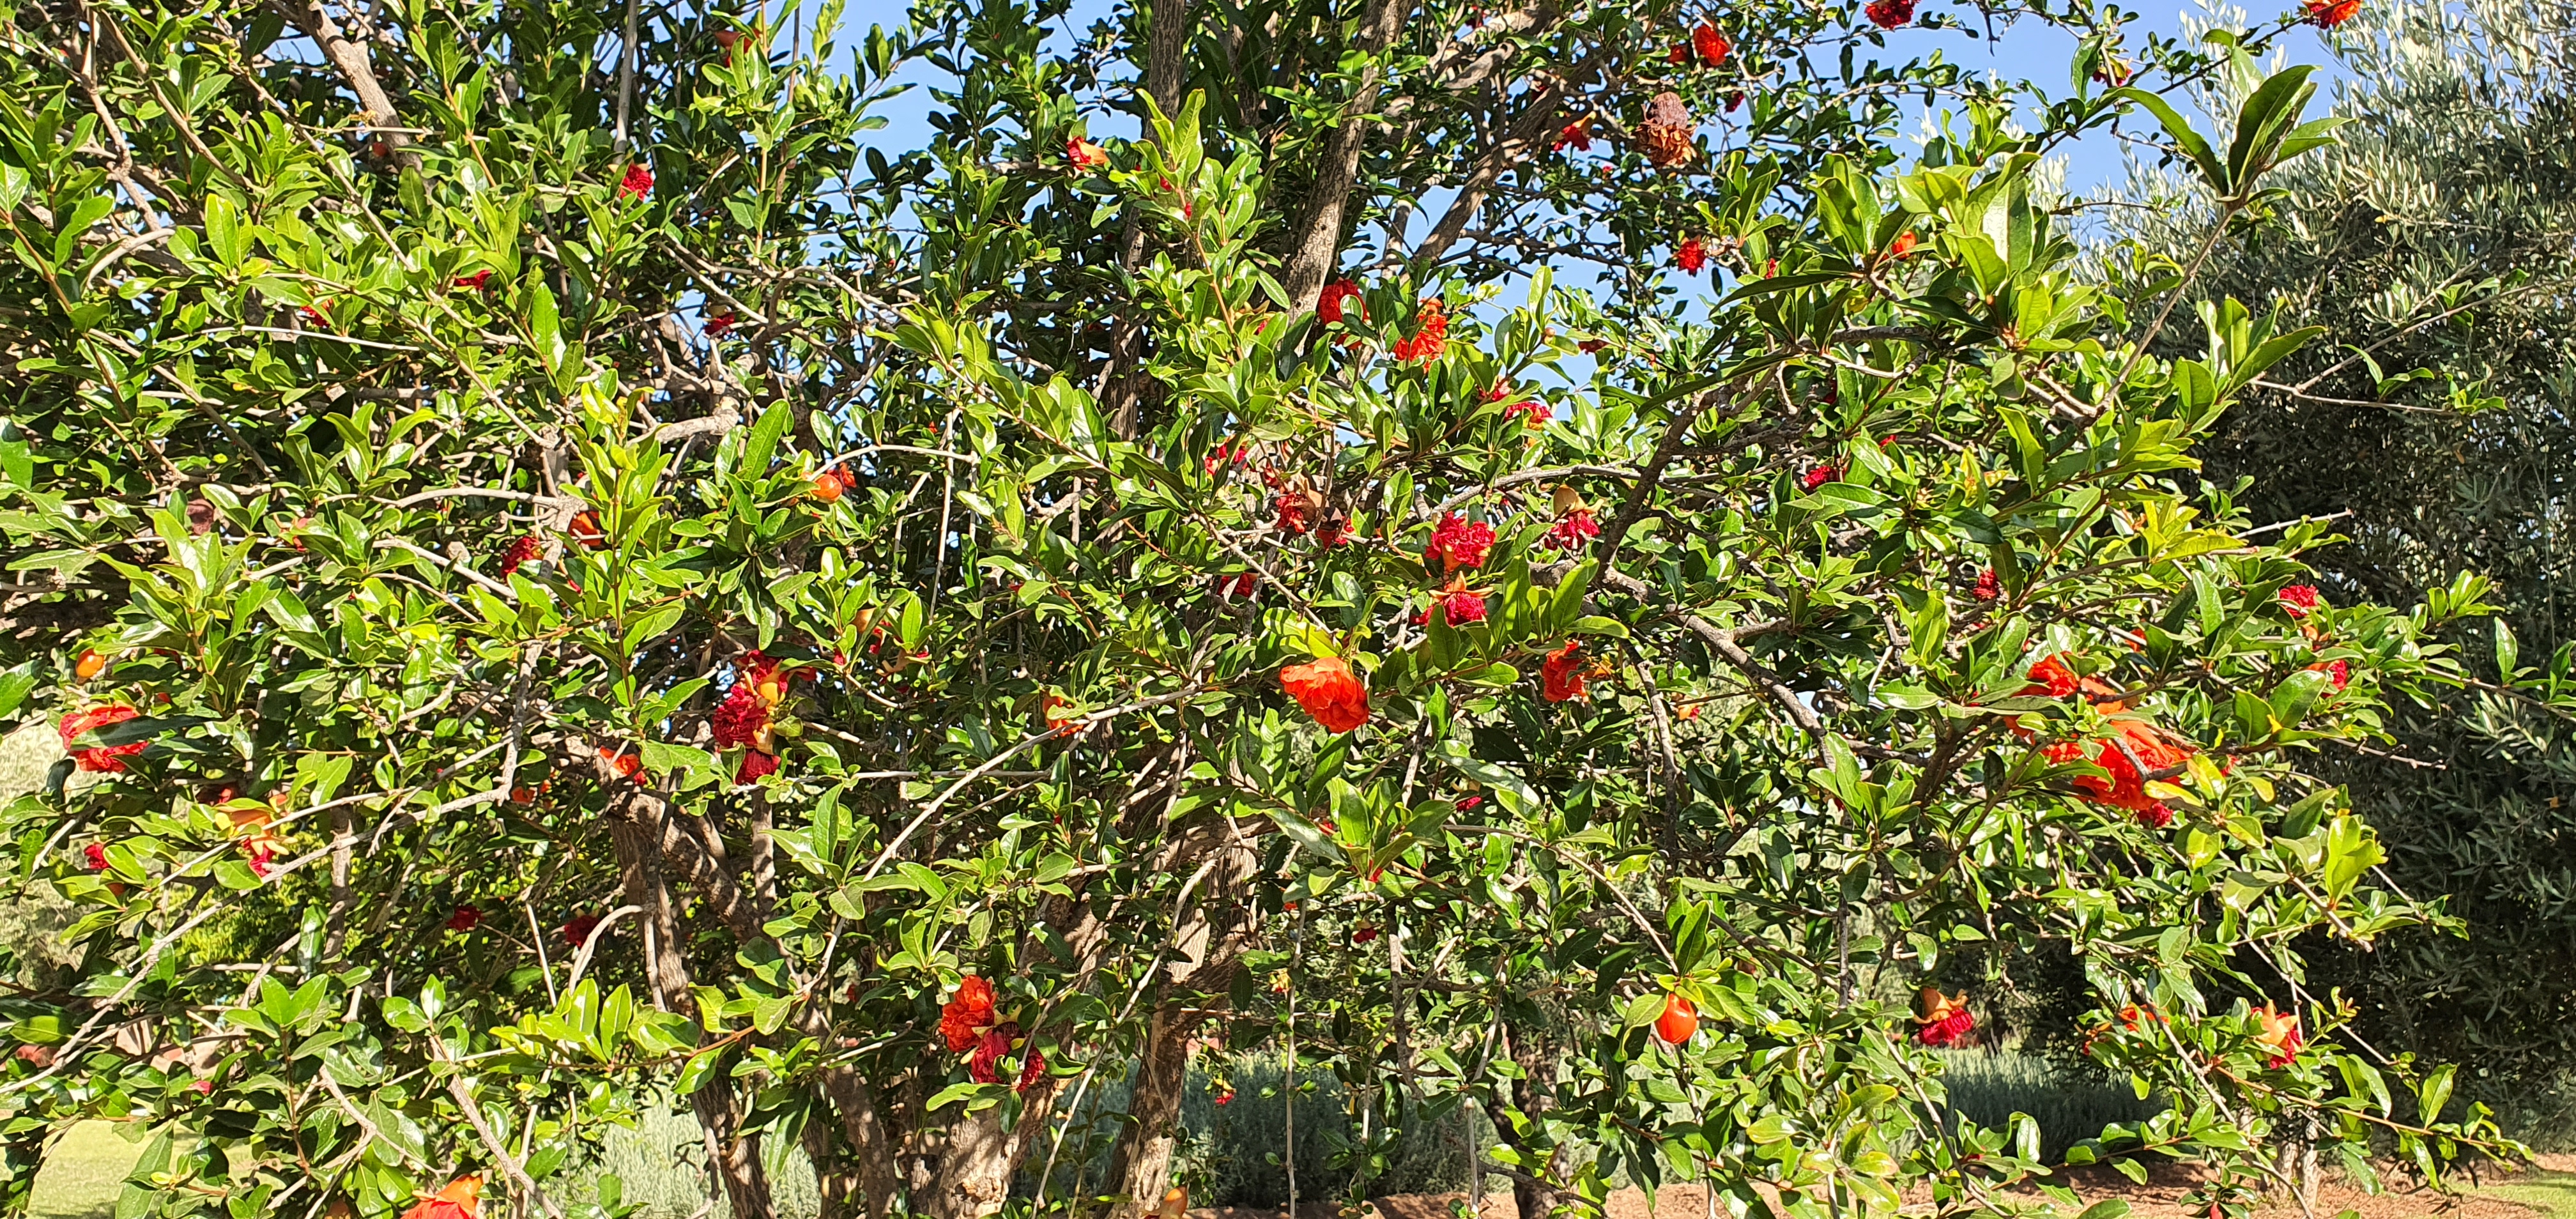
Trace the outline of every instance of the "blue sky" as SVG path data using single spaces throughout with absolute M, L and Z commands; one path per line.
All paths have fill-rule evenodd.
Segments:
M 1947 30 L 1912 29 L 1890 36 L 1889 55 L 1927 55 L 1939 50 L 1952 62 L 1977 71 L 1991 71 L 2006 78 L 2030 77 L 2063 91 L 2074 41 L 2056 29 L 2027 23 L 2004 30 L 1991 42 Z M 924 145 L 932 133 L 927 117 L 935 106 L 927 88 L 916 88 L 876 109 L 889 123 L 869 141 L 890 154 Z M 2078 194 L 2117 187 L 2125 172 L 2119 142 L 2098 132 L 2068 150 L 2068 187 Z M 2189 0 L 2147 0 L 2137 6 L 2138 18 L 2128 28 L 2177 38 L 2182 33 L 2184 15 L 2196 11 Z M 2294 30 L 2279 44 L 2291 61 L 2330 65 L 2318 75 L 2322 94 L 2331 95 L 2331 60 L 2316 31 L 2305 27 Z M 1077 0 L 1063 28 L 1083 28 L 1111 11 L 1111 0 Z M 921 84 L 933 83 L 939 74 L 918 62 L 902 78 Z M 2259 18 L 2275 11 L 2263 0 L 2255 0 L 2251 11 Z M 852 17 L 862 26 L 873 17 L 863 3 Z M 1974 8 L 1958 5 L 1963 20 L 1978 21 Z M 894 18 L 892 11 L 876 19 Z M 1936 0 L 1925 11 L 1939 7 Z

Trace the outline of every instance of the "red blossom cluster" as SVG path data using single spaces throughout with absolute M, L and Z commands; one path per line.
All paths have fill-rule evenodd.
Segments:
M 655 184 L 654 176 L 646 165 L 639 162 L 631 164 L 626 168 L 620 181 L 619 190 L 622 197 L 630 199 L 643 199 L 649 196 Z
M 132 706 L 110 704 L 94 707 L 65 716 L 58 726 L 58 734 L 65 751 L 71 755 L 80 771 L 96 773 L 124 773 L 127 769 L 123 760 L 140 754 L 147 748 L 147 742 L 139 741 L 74 749 L 75 742 L 90 732 L 137 718 L 141 712 Z
M 1832 463 L 1823 463 L 1810 468 L 1801 478 L 1800 483 L 1803 490 L 1811 492 L 1825 484 L 1836 480 L 1841 475 L 1838 467 Z
M 1911 24 L 1914 19 L 1916 0 L 1873 0 L 1865 6 L 1864 13 L 1872 23 L 1882 30 L 1891 30 Z
M 505 578 L 517 572 L 522 565 L 537 560 L 542 552 L 542 543 L 534 534 L 528 534 L 514 539 L 502 557 L 497 575 Z
M 733 312 L 727 311 L 706 318 L 702 324 L 702 333 L 711 338 L 718 338 L 726 335 L 736 326 L 738 319 Z
M 602 922 L 601 916 L 584 913 L 575 915 L 563 924 L 560 931 L 567 944 L 576 949 L 586 944 Z
M 1999 599 L 2001 592 L 1999 576 L 1995 568 L 1989 567 L 1981 571 L 1972 594 L 1978 601 L 1991 602 Z
M 1470 522 L 1453 512 L 1445 514 L 1434 530 L 1424 560 L 1426 568 L 1437 566 L 1443 575 L 1482 567 L 1497 536 L 1490 525 L 1480 521 Z
M 1691 33 L 1687 41 L 1676 45 L 1670 55 L 1670 62 L 1677 64 L 1686 63 L 1696 59 L 1701 67 L 1716 67 L 1722 65 L 1731 54 L 1734 44 L 1710 23 L 1703 21 Z
M 1409 362 L 1426 362 L 1437 359 L 1445 348 L 1445 336 L 1448 323 L 1444 302 L 1435 296 L 1420 303 L 1418 327 L 1414 335 L 1397 341 L 1390 350 L 1397 359 Z
M 2074 789 L 2095 803 L 2128 810 L 2150 828 L 2162 829 L 2173 823 L 2173 810 L 2144 789 L 2151 778 L 2181 767 L 2197 752 L 2187 742 L 2144 720 L 2116 714 L 2126 708 L 2117 689 L 2094 677 L 2077 677 L 2061 658 L 2052 656 L 2034 665 L 2024 695 L 2046 694 L 2063 698 L 2081 693 L 2112 718 L 2118 735 L 2097 742 L 2069 741 L 2048 745 L 2042 754 L 2051 764 L 2064 765 L 2087 760 L 2105 772 L 2102 776 L 2085 775 L 2072 780 Z
M 85 846 L 83 854 L 87 871 L 102 872 L 108 870 L 109 864 L 104 843 L 92 842 Z
M 1570 146 L 1579 151 L 1589 151 L 1591 146 L 1589 120 L 1578 120 L 1568 124 L 1559 131 L 1551 146 L 1551 152 L 1560 152 Z
M 1581 547 L 1599 536 L 1601 532 L 1592 510 L 1578 507 L 1567 511 L 1545 535 L 1544 544 L 1557 549 L 1572 549 Z
M 1363 296 L 1363 291 L 1355 282 L 1346 277 L 1329 282 L 1320 292 L 1316 309 L 1319 320 L 1326 323 L 1342 323 L 1348 320 L 1364 320 L 1364 303 L 1356 310 L 1346 310 L 1346 302 Z
M 746 749 L 735 779 L 737 784 L 751 783 L 779 768 L 774 730 L 775 715 L 787 699 L 790 682 L 796 673 L 756 649 L 745 653 L 736 666 L 736 679 L 709 719 L 714 743 L 719 750 Z
M 1450 583 L 1433 598 L 1442 608 L 1447 625 L 1453 628 L 1484 621 L 1487 614 L 1485 599 L 1482 595 L 1468 589 L 1461 577 L 1453 577 Z
M 1699 236 L 1694 235 L 1684 239 L 1675 250 L 1674 257 L 1675 265 L 1686 274 L 1697 275 L 1704 267 L 1707 261 L 1706 245 Z
M 2293 619 L 2304 619 L 2320 605 L 2320 594 L 2318 589 L 2311 585 L 2300 584 L 2288 586 L 2280 590 L 2278 598 L 2284 613 Z

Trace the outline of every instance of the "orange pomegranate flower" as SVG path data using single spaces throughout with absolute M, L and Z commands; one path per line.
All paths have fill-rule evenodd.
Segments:
M 75 741 L 94 731 L 137 718 L 141 714 L 137 708 L 123 705 L 104 705 L 66 715 L 58 726 L 58 734 L 64 748 L 76 761 L 79 771 L 99 773 L 124 773 L 127 768 L 123 759 L 143 753 L 148 743 L 139 741 L 74 749 Z
M 1345 661 L 1338 657 L 1323 657 L 1308 663 L 1285 666 L 1279 675 L 1284 690 L 1320 725 L 1333 734 L 1350 731 L 1369 721 L 1367 690 Z
M 477 1219 L 480 1192 L 482 1181 L 480 1175 L 470 1174 L 456 1178 L 438 1192 L 421 1200 L 403 1214 L 402 1219 Z
M 1550 703 L 1586 698 L 1584 662 L 1578 655 L 1579 641 L 1570 640 L 1558 650 L 1548 653 L 1542 663 L 1542 697 Z
M 996 996 L 991 984 L 980 976 L 966 975 L 956 993 L 944 1006 L 939 1030 L 952 1053 L 964 1053 L 976 1048 L 984 1029 L 996 1022 Z

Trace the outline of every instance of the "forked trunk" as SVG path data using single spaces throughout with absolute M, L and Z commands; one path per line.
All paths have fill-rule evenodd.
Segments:
M 1002 1124 L 1002 1106 L 991 1107 L 949 1128 L 944 1148 L 928 1187 L 913 1198 L 913 1208 L 937 1219 L 982 1219 L 1002 1211 L 1012 1183 L 1033 1148 L 1042 1143 L 1047 1133 L 1055 1089 L 1052 1079 L 1040 1079 L 1024 1095 L 1025 1103 L 1015 1128 L 1006 1131 Z

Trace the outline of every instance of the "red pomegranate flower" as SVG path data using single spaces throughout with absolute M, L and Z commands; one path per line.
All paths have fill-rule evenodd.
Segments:
M 1362 290 L 1353 280 L 1342 278 L 1327 284 L 1320 293 L 1317 305 L 1317 314 L 1320 321 L 1327 323 L 1337 323 L 1364 318 L 1364 303 L 1355 311 L 1346 311 L 1346 302 L 1363 296 Z M 1359 316 L 1352 317 L 1353 312 Z
M 1363 944 L 1372 942 L 1379 937 L 1380 933 L 1379 929 L 1371 925 L 1363 925 L 1352 932 L 1351 941 L 1355 944 Z
M 2303 1036 L 2296 1011 L 2286 1013 L 2278 1012 L 2269 1002 L 2251 1012 L 2261 1027 L 2254 1040 L 2258 1046 L 2270 1052 L 2268 1065 L 2275 1069 L 2289 1066 L 2303 1046 Z
M 1506 419 L 1517 417 L 1522 419 L 1526 427 L 1532 429 L 1542 429 L 1554 418 L 1552 409 L 1544 401 L 1534 398 L 1526 398 L 1515 402 L 1506 407 L 1504 414 Z
M 1067 140 L 1066 149 L 1067 159 L 1073 168 L 1080 171 L 1086 171 L 1107 167 L 1109 160 L 1102 146 L 1082 138 L 1076 137 Z
M 2300 584 L 2283 587 L 2277 596 L 2284 613 L 2293 619 L 2303 619 L 2316 609 L 2320 602 L 2319 590 L 2313 585 Z
M 505 578 L 517 572 L 523 564 L 537 560 L 542 552 L 542 542 L 531 533 L 515 539 L 503 555 L 498 574 Z
M 1546 544 L 1554 548 L 1569 549 L 1581 547 L 1601 534 L 1592 509 L 1576 508 L 1569 511 L 1550 529 L 1545 539 Z
M 1901 232 L 1892 242 L 1888 250 L 1890 258 L 1901 259 L 1908 257 L 1917 247 L 1919 239 L 1912 231 Z
M 1340 657 L 1325 657 L 1306 663 L 1283 667 L 1280 678 L 1284 691 L 1329 733 L 1348 732 L 1368 722 L 1369 713 L 1366 687 Z
M 80 771 L 96 773 L 125 773 L 127 768 L 123 760 L 140 754 L 146 749 L 148 742 L 135 741 L 112 745 L 101 745 L 75 749 L 75 741 L 94 731 L 137 718 L 142 713 L 134 707 L 122 705 L 104 705 L 66 715 L 57 727 L 62 746 L 75 760 Z
M 1865 14 L 1872 23 L 1882 30 L 1892 30 L 1909 24 L 1914 20 L 1915 0 L 1872 0 L 1865 8 Z
M 728 311 L 707 318 L 702 325 L 702 332 L 710 337 L 721 337 L 729 333 L 738 322 L 735 313 Z
M 480 1176 L 470 1174 L 456 1179 L 436 1193 L 422 1199 L 403 1214 L 402 1219 L 476 1219 L 479 1195 L 482 1182 Z
M 597 511 L 589 509 L 583 509 L 575 514 L 567 524 L 567 535 L 587 549 L 603 549 L 607 542 Z
M 647 166 L 640 162 L 628 165 L 619 184 L 620 196 L 630 199 L 642 199 L 648 197 L 655 183 L 654 175 Z
M 1731 53 L 1732 43 L 1710 23 L 1703 22 L 1691 32 L 1691 45 L 1703 66 L 1713 67 L 1721 65 Z
M 778 663 L 756 650 L 747 652 L 738 663 L 735 681 L 711 717 L 712 741 L 719 750 L 747 747 L 763 741 L 771 723 L 773 710 L 784 697 L 784 682 L 777 679 Z
M 1580 641 L 1570 640 L 1560 648 L 1547 654 L 1542 663 L 1542 696 L 1544 700 L 1553 703 L 1586 698 L 1584 659 L 1579 657 Z
M 485 289 L 488 285 L 493 273 L 490 269 L 485 269 L 468 276 L 454 278 L 453 287 L 479 291 Z
M 1443 609 L 1446 623 L 1453 628 L 1484 621 L 1486 617 L 1486 604 L 1483 596 L 1466 588 L 1462 577 L 1453 577 L 1450 583 L 1437 597 Z
M 2075 694 L 2079 688 L 2079 678 L 2060 656 L 2052 655 L 2035 664 L 2027 673 L 2033 684 L 2021 691 L 2022 695 L 2046 694 L 2052 697 L 2065 697 Z
M 1923 1013 L 1916 1017 L 1918 1041 L 1927 1046 L 1944 1047 L 1960 1045 L 1974 1026 L 1973 1016 L 1966 1009 L 1964 992 L 1954 996 L 1945 996 L 1937 988 L 1926 987 L 1921 990 Z
M 602 922 L 601 916 L 584 913 L 575 915 L 564 923 L 560 930 L 566 943 L 576 949 L 586 944 Z
M 755 749 L 746 751 L 734 779 L 736 785 L 745 785 L 757 782 L 761 778 L 778 771 L 781 765 L 779 757 L 774 754 Z
M 1391 350 L 1399 360 L 1411 362 L 1426 362 L 1439 358 L 1445 347 L 1445 334 L 1448 322 L 1443 301 L 1439 298 L 1431 298 L 1420 303 L 1417 331 L 1412 337 L 1396 341 Z
M 2098 743 L 2089 760 L 2105 774 L 2080 776 L 2073 781 L 2073 788 L 2094 803 L 2129 811 L 2150 828 L 2162 829 L 2172 824 L 2173 810 L 2144 790 L 2149 777 L 2180 767 L 2196 752 L 2186 743 L 2139 719 L 2118 720 L 2120 735 Z M 2061 765 L 2084 755 L 2082 742 L 2065 742 L 2049 747 L 2043 755 Z
M 1317 528 L 1314 535 L 1317 544 L 1320 548 L 1329 550 L 1348 543 L 1352 539 L 1349 520 L 1336 516 L 1327 519 Z
M 1676 249 L 1674 255 L 1675 264 L 1687 274 L 1696 275 L 1703 269 L 1707 260 L 1705 244 L 1700 237 L 1695 235 L 1686 238 Z
M 2325 673 L 2335 690 L 2340 691 L 2347 688 L 2350 678 L 2349 663 L 2343 659 L 2337 659 L 2330 662 L 2323 662 L 2307 666 L 2310 670 Z
M 982 1030 L 992 1025 L 996 1016 L 996 996 L 991 984 L 980 976 L 966 975 L 952 998 L 943 1007 L 939 1030 L 951 1053 L 964 1053 L 976 1047 Z
M 1982 569 L 1972 593 L 1978 601 L 1991 602 L 1999 599 L 2001 591 L 1998 572 L 1993 567 Z
M 468 903 L 460 903 L 454 907 L 444 925 L 447 930 L 459 932 L 469 931 L 478 924 L 483 915 L 478 906 Z
M 84 858 L 87 869 L 91 871 L 105 871 L 110 867 L 104 843 L 93 842 L 84 847 Z
M 1496 539 L 1494 528 L 1483 522 L 1469 522 L 1454 512 L 1445 514 L 1434 530 L 1425 558 L 1425 566 L 1429 568 L 1437 560 L 1443 573 L 1448 574 L 1481 567 Z
M 1834 463 L 1823 463 L 1810 468 L 1801 478 L 1802 489 L 1811 492 L 1825 484 L 1837 480 L 1840 472 Z
M 1557 134 L 1551 147 L 1552 152 L 1561 151 L 1570 146 L 1579 151 L 1589 151 L 1591 144 L 1588 120 L 1578 120 L 1568 124 Z
M 2331 30 L 2357 15 L 2360 0 L 2303 0 L 2303 7 L 2307 20 L 2322 29 Z
M 1453 803 L 1455 810 L 1461 813 L 1471 812 L 1483 804 L 1483 797 L 1471 794 L 1457 798 Z
M 1044 1057 L 1029 1043 L 1016 1022 L 1002 1024 L 986 1032 L 978 1039 L 969 1062 L 970 1077 L 977 1083 L 999 1083 L 999 1064 L 1016 1050 L 1023 1055 L 1022 1066 L 1014 1086 L 1015 1091 L 1024 1092 L 1044 1073 Z

